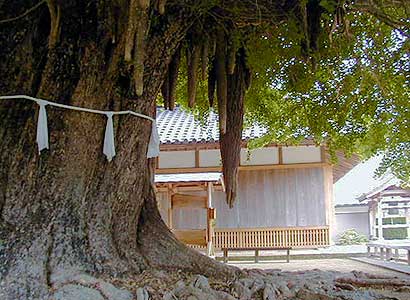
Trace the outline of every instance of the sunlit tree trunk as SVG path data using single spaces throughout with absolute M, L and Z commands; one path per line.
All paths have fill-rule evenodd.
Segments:
M 177 268 L 209 274 L 228 274 L 229 270 L 179 243 L 169 231 L 159 215 L 152 185 L 152 163 L 145 157 L 152 124 L 148 120 L 130 116 L 119 116 L 114 119 L 117 155 L 110 164 L 101 153 L 106 120 L 104 116 L 47 107 L 50 136 L 50 149 L 39 155 L 35 144 L 36 132 L 37 104 L 24 100 L 0 100 L 0 275 L 1 280 L 0 293 L 2 299 L 46 299 L 53 287 L 54 277 L 71 272 L 92 272 L 114 275 L 134 274 L 149 267 L 168 269 Z M 57 37 L 52 32 L 49 6 L 45 3 L 27 16 L 0 26 L 0 95 L 25 94 L 66 104 L 104 110 L 131 110 L 155 117 L 155 101 L 169 61 L 190 24 L 184 11 L 173 14 L 172 24 L 163 17 L 155 16 L 162 25 L 159 30 L 150 32 L 147 40 L 144 79 L 144 91 L 142 96 L 136 97 L 133 88 L 131 69 L 123 60 L 129 1 L 56 1 L 61 15 Z M 37 1 L 9 1 L 2 6 L 1 19 L 15 16 L 35 5 Z

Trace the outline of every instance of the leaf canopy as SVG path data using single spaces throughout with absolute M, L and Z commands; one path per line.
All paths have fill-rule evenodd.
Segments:
M 319 5 L 320 11 L 317 28 L 308 27 L 306 31 L 300 16 L 296 13 L 277 23 L 263 22 L 254 25 L 238 26 L 235 30 L 234 42 L 244 47 L 252 74 L 252 82 L 245 98 L 246 124 L 258 123 L 269 129 L 267 135 L 251 142 L 251 147 L 259 147 L 272 142 L 294 144 L 306 138 L 313 138 L 316 143 L 327 145 L 334 156 L 336 150 L 343 150 L 347 156 L 356 153 L 365 159 L 382 154 L 383 158 L 378 174 L 391 172 L 405 183 L 410 184 L 410 5 L 404 1 L 346 1 L 322 0 Z M 196 105 L 192 109 L 197 115 L 205 116 L 209 110 L 207 81 L 199 79 L 196 92 Z M 187 63 L 183 61 L 178 82 L 177 98 L 180 105 L 187 108 Z

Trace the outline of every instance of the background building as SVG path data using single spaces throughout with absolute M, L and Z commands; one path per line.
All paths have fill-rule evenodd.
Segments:
M 275 246 L 310 247 L 320 247 L 329 245 L 334 225 L 333 184 L 351 169 L 358 161 L 357 156 L 347 159 L 341 154 L 337 165 L 330 164 L 325 146 L 317 146 L 309 139 L 296 146 L 270 144 L 266 147 L 250 151 L 246 148 L 248 140 L 262 136 L 267 130 L 257 126 L 244 130 L 242 138 L 243 142 L 239 172 L 239 183 L 237 199 L 232 209 L 226 204 L 221 175 L 221 160 L 218 139 L 219 138 L 217 116 L 212 112 L 202 124 L 195 120 L 193 116 L 178 108 L 173 111 L 157 110 L 157 121 L 161 142 L 161 152 L 157 161 L 156 176 L 157 197 L 160 210 L 164 220 L 179 238 L 188 244 L 207 245 L 212 241 L 218 247 L 226 246 L 257 247 Z

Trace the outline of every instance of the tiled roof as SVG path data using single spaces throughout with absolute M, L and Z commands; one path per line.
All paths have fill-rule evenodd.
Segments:
M 202 123 L 194 118 L 194 115 L 184 110 L 177 106 L 173 111 L 166 110 L 162 108 L 157 108 L 157 126 L 160 138 L 161 145 L 182 145 L 203 143 L 202 144 L 219 142 L 219 133 L 218 118 L 217 114 L 211 111 L 205 122 Z M 354 155 L 347 159 L 339 150 L 337 154 L 339 162 L 333 168 L 333 177 L 335 182 L 341 178 L 356 165 L 360 162 L 358 156 Z M 254 138 L 262 137 L 267 131 L 267 129 L 257 125 L 255 125 L 242 131 L 242 140 L 247 141 Z M 313 144 L 312 139 L 307 139 L 300 144 L 302 145 Z
M 407 189 L 400 187 L 400 181 L 395 177 L 393 176 L 388 178 L 385 182 L 378 186 L 372 189 L 368 192 L 363 194 L 356 198 L 359 202 L 363 202 L 363 201 L 375 199 L 381 195 L 389 194 L 388 190 L 389 191 L 400 191 L 397 193 L 405 195 L 410 195 L 410 189 Z
M 177 106 L 173 111 L 165 110 L 162 108 L 157 108 L 157 123 L 161 144 L 179 144 L 202 143 L 210 143 L 219 141 L 218 115 L 211 111 L 204 125 L 191 114 Z M 254 125 L 253 127 L 243 130 L 242 139 L 246 141 L 253 138 L 257 138 L 263 136 L 267 131 L 266 129 L 260 126 Z
M 155 183 L 160 183 L 181 182 L 217 182 L 221 181 L 222 173 L 218 172 L 209 172 L 207 173 L 192 173 L 170 174 L 156 174 L 155 177 Z

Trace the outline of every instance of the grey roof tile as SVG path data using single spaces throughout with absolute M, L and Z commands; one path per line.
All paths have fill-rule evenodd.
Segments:
M 178 107 L 176 107 L 173 111 L 165 110 L 162 108 L 157 108 L 157 125 L 160 138 L 161 144 L 179 144 L 202 143 L 210 143 L 219 141 L 219 137 L 218 118 L 217 114 L 211 111 L 206 121 L 203 125 L 197 120 L 196 120 L 192 114 Z M 267 132 L 266 128 L 256 125 L 252 126 L 254 127 L 243 129 L 242 138 L 244 141 L 262 136 Z

